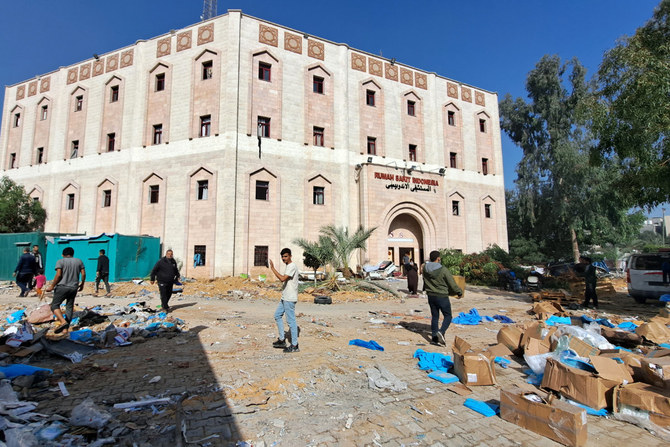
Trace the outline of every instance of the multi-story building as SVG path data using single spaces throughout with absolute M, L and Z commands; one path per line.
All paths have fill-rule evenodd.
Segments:
M 494 244 L 507 248 L 502 156 L 496 94 L 391 60 L 229 10 L 227 14 L 148 40 L 141 40 L 127 47 L 6 87 L 0 141 L 3 173 L 21 184 L 49 212 L 45 231 L 54 232 L 147 234 L 157 236 L 184 261 L 186 274 L 194 277 L 264 272 L 268 256 L 278 260 L 280 249 L 299 237 L 316 240 L 323 225 L 377 227 L 366 249 L 352 265 L 392 258 L 397 264 L 406 251 L 419 262 L 434 248 L 453 248 L 473 253 Z M 300 264 L 300 250 L 293 257 Z

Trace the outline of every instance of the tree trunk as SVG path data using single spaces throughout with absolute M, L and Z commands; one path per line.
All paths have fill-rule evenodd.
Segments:
M 571 227 L 570 229 L 572 246 L 573 256 L 574 262 L 577 263 L 579 262 L 580 255 L 578 242 L 577 239 L 576 231 Z

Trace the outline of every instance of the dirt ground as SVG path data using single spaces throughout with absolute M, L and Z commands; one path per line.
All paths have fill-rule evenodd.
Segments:
M 42 353 L 20 360 L 55 371 L 44 388 L 23 390 L 25 398 L 39 403 L 37 412 L 67 417 L 87 397 L 112 415 L 112 420 L 99 435 L 114 438 L 113 445 L 176 445 L 179 430 L 192 445 L 556 445 L 551 441 L 496 418 L 487 419 L 462 407 L 464 398 L 448 391 L 447 386 L 430 379 L 417 368 L 413 353 L 418 349 L 451 354 L 451 343 L 457 334 L 476 347 L 494 344 L 501 324 L 495 321 L 474 326 L 452 325 L 447 333 L 447 348 L 429 345 L 430 313 L 425 297 L 407 297 L 404 280 L 378 282 L 384 287 L 398 292 L 343 290 L 332 295 L 333 305 L 315 305 L 311 293 L 301 293 L 296 311 L 300 330 L 300 353 L 286 354 L 270 345 L 278 337 L 273 315 L 280 294 L 278 282 L 254 282 L 237 277 L 206 281 L 185 282 L 183 292 L 171 298 L 172 317 L 184 321 L 184 332 L 169 332 L 147 338 L 133 337 L 131 346 L 115 347 L 77 363 Z M 490 288 L 468 286 L 464 299 L 452 301 L 453 315 L 475 308 L 483 315 L 504 314 L 519 324 L 536 319 L 527 313 L 532 304 L 528 294 L 517 294 Z M 160 303 L 155 284 L 115 283 L 110 297 L 94 297 L 92 283 L 78 296 L 77 306 L 86 307 L 142 301 L 152 308 Z M 664 445 L 661 440 L 637 426 L 589 415 L 589 445 L 618 445 L 622 439 L 636 438 L 648 445 Z M 659 313 L 659 303 L 639 305 L 623 293 L 601 298 L 601 312 L 589 316 L 645 320 Z M 476 387 L 471 397 L 484 400 L 498 400 L 500 387 L 525 381 L 523 360 L 513 358 L 512 367 L 498 370 L 498 386 Z M 408 387 L 405 391 L 396 393 L 371 389 L 368 380 L 370 367 L 389 372 Z M 17 288 L 0 288 L 0 312 L 4 315 L 18 309 L 36 307 L 36 298 L 17 298 Z M 127 411 L 115 410 L 112 405 L 149 398 L 171 397 L 171 405 Z M 350 339 L 375 340 L 386 349 L 382 352 L 349 345 Z M 58 382 L 63 382 L 70 394 L 66 398 L 58 388 Z M 94 430 L 84 431 L 78 435 L 95 440 Z

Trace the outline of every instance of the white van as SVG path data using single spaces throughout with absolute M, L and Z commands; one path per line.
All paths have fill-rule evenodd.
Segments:
M 663 283 L 662 263 L 666 262 L 670 262 L 670 252 L 660 252 L 656 253 L 634 254 L 628 259 L 626 273 L 628 292 L 638 303 L 644 303 L 648 297 L 656 299 L 665 294 L 670 294 L 670 285 Z

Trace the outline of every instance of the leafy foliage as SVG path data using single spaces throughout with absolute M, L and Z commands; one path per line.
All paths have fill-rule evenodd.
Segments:
M 336 227 L 333 225 L 322 227 L 320 231 L 321 235 L 328 239 L 332 248 L 333 256 L 332 262 L 336 268 L 343 268 L 345 277 L 350 273 L 349 260 L 351 256 L 356 249 L 366 250 L 366 241 L 376 229 L 376 227 L 369 229 L 364 229 L 361 225 L 353 234 L 349 234 L 348 228 L 344 227 Z
M 629 217 L 627 205 L 618 198 L 618 190 L 612 187 L 619 177 L 615 164 L 611 160 L 595 167 L 589 164 L 590 148 L 594 143 L 582 113 L 592 94 L 591 86 L 585 80 L 585 69 L 576 58 L 563 64 L 557 56 L 544 56 L 528 74 L 526 86 L 530 102 L 518 98 L 514 101 L 509 94 L 500 103 L 501 127 L 523 151 L 523 157 L 517 168 L 516 192 L 508 192 L 508 223 L 510 227 L 510 241 L 514 242 L 515 255 L 536 261 L 532 256 L 533 245 L 545 258 L 578 258 L 581 245 L 589 246 L 619 241 L 635 232 L 639 216 Z
M 8 177 L 4 176 L 0 180 L 0 233 L 9 233 L 30 232 L 42 229 L 46 220 L 46 212 L 39 202 L 32 199 L 26 192 L 23 186 L 17 184 Z
M 596 135 L 599 141 L 592 152 L 593 159 L 600 163 L 612 161 L 624 174 L 616 180 L 616 186 L 624 193 L 623 197 L 628 205 L 652 207 L 669 200 L 670 194 L 670 0 L 662 0 L 648 23 L 638 29 L 633 36 L 621 39 L 617 45 L 606 53 L 598 72 L 598 96 L 594 97 L 588 108 Z
M 476 284 L 495 284 L 497 281 L 497 272 L 503 267 L 502 263 L 494 259 L 489 253 L 496 255 L 501 255 L 505 253 L 505 259 L 509 256 L 503 250 L 498 248 L 491 248 L 486 251 L 481 253 L 463 254 L 457 250 L 443 249 L 440 250 L 440 259 L 442 264 L 450 270 L 452 274 L 466 277 L 466 282 Z
M 326 265 L 332 261 L 334 255 L 333 250 L 333 245 L 330 239 L 322 235 L 317 242 L 312 242 L 302 238 L 294 239 L 293 244 L 294 243 L 303 249 L 304 265 L 314 270 L 315 276 L 314 280 L 316 284 L 316 272 L 318 268 Z

